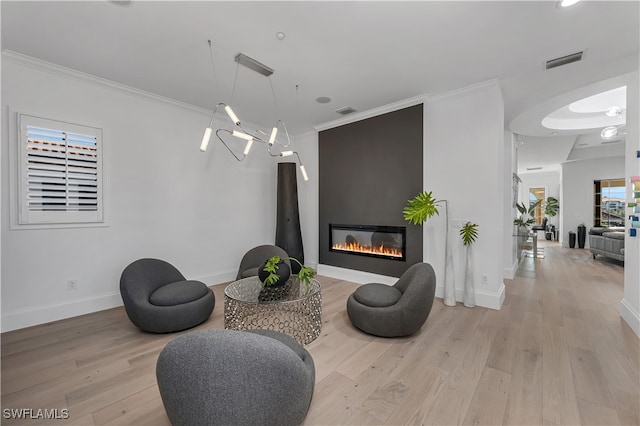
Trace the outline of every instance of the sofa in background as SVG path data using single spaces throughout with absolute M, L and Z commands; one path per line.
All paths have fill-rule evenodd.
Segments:
M 594 259 L 596 258 L 596 255 L 601 255 L 621 261 L 624 261 L 624 251 L 625 229 L 624 227 L 612 227 L 608 228 L 604 227 L 592 227 L 589 231 L 589 247 Z

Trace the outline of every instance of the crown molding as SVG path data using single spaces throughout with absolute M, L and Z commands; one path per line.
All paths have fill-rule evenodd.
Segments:
M 53 75 L 79 81 L 87 82 L 101 86 L 118 90 L 129 94 L 133 94 L 164 103 L 166 103 L 186 109 L 209 115 L 211 115 L 213 111 L 149 92 L 83 72 L 25 55 L 9 50 L 4 50 L 2 53 L 2 60 L 30 68 Z
M 314 126 L 315 131 L 322 131 L 370 118 L 405 108 L 423 103 L 427 103 L 429 99 L 428 95 L 424 94 L 396 102 L 372 109 L 354 114 L 326 123 Z
M 496 86 L 499 90 L 502 95 L 501 87 L 497 78 L 492 79 L 488 80 L 477 83 L 472 84 L 464 87 L 445 92 L 435 95 L 430 96 L 429 101 L 437 101 L 452 97 L 463 95 L 480 91 L 489 88 Z

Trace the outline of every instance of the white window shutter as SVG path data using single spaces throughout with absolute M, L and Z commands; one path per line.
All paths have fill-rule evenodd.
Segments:
M 90 223 L 103 221 L 102 190 L 102 129 L 83 126 L 21 114 L 19 118 L 20 138 L 20 175 L 21 187 L 19 193 L 20 201 L 19 224 L 64 223 Z

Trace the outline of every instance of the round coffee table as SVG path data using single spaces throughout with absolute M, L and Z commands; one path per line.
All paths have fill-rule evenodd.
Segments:
M 311 279 L 309 285 L 302 283 L 296 278 L 290 278 L 284 286 L 276 288 L 265 288 L 257 276 L 242 279 L 231 283 L 225 288 L 224 313 L 224 319 L 225 329 L 241 330 L 258 329 L 265 329 L 279 331 L 294 337 L 300 344 L 305 345 L 316 339 L 320 335 L 322 325 L 321 318 L 322 308 L 320 283 L 316 279 Z

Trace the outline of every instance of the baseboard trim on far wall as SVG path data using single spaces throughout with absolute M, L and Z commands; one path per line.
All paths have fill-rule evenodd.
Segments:
M 373 282 L 392 285 L 397 282 L 398 278 L 381 275 L 327 265 L 318 264 L 318 274 L 329 277 L 362 284 Z M 497 292 L 491 293 L 476 289 L 475 296 L 477 306 L 488 308 L 496 310 L 500 310 L 505 298 L 505 288 L 504 283 L 500 283 L 500 286 Z M 440 298 L 444 297 L 444 286 L 436 286 L 436 297 Z M 456 300 L 462 304 L 463 299 L 463 289 L 456 289 Z
M 518 261 L 516 260 L 511 267 L 512 268 L 504 268 L 503 273 L 503 278 L 511 280 L 513 280 L 517 271 L 518 265 Z
M 9 313 L 3 312 L 1 323 L 1 332 L 6 332 L 56 321 L 96 312 L 121 306 L 123 305 L 122 299 L 119 292 L 112 292 L 75 300 L 63 303 L 34 307 Z M 223 272 L 191 278 L 203 282 L 209 286 L 226 283 L 235 279 L 237 271 L 229 269 Z
M 622 318 L 630 327 L 640 339 L 640 314 L 625 300 L 627 299 L 622 299 L 620 309 L 620 315 Z
M 505 298 L 505 287 L 503 283 L 501 283 L 500 287 L 496 293 L 489 293 L 476 289 L 475 294 L 475 298 L 476 306 L 497 310 L 500 310 Z M 458 303 L 462 303 L 464 299 L 464 289 L 456 289 L 456 300 Z M 440 298 L 444 298 L 444 286 L 436 286 L 436 297 Z
M 36 307 L 5 314 L 2 317 L 2 332 L 6 332 L 19 329 L 42 324 L 87 314 L 109 309 L 123 305 L 119 291 L 114 293 L 108 293 L 88 298 L 75 300 L 65 303 Z
M 318 275 L 329 277 L 362 284 L 374 282 L 383 284 L 392 285 L 397 282 L 398 278 L 361 271 L 321 264 L 318 264 L 317 271 Z

